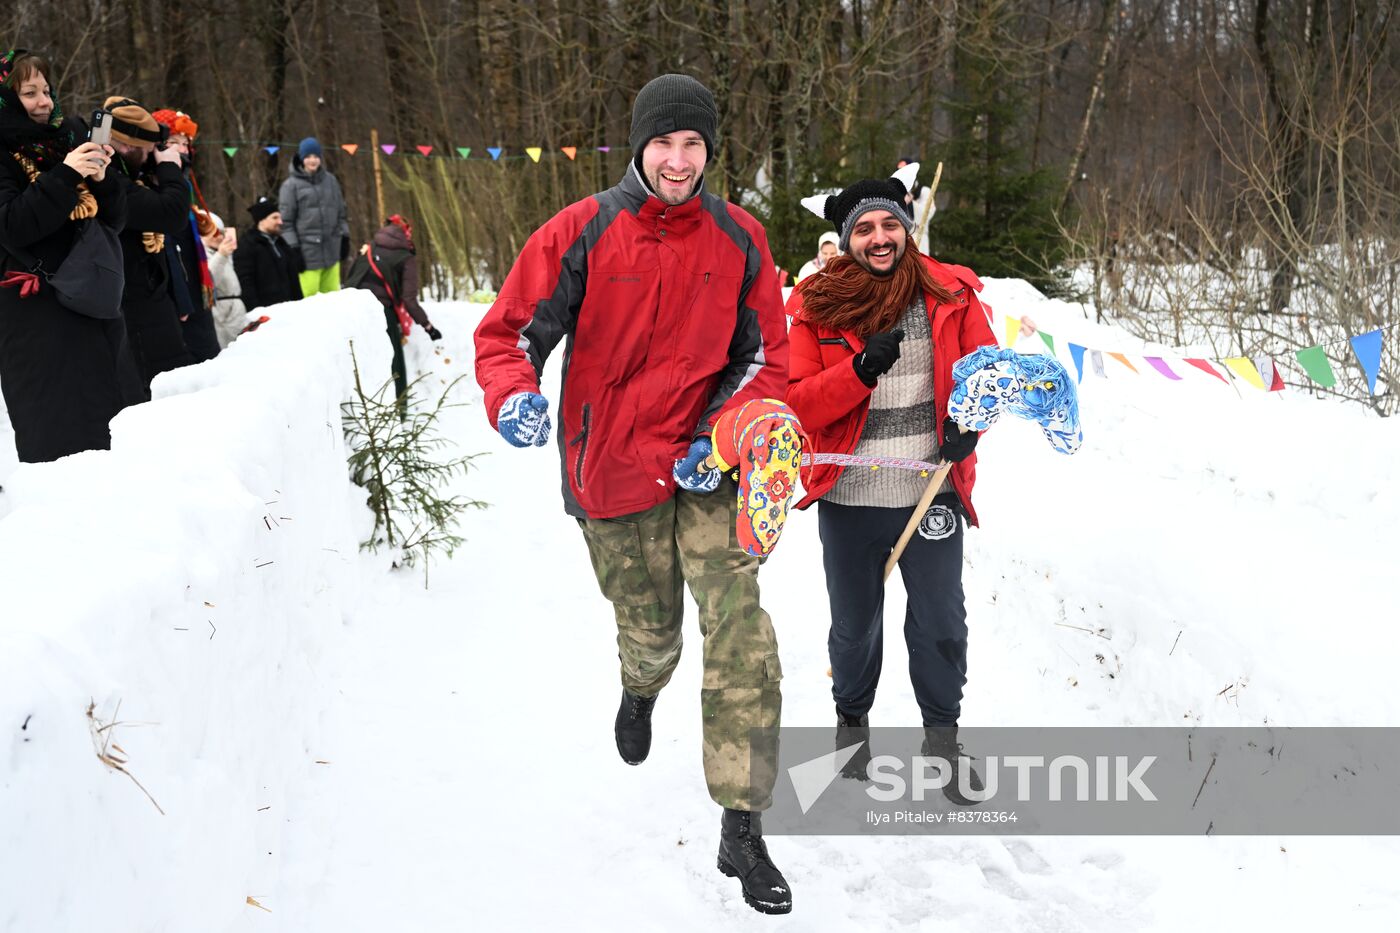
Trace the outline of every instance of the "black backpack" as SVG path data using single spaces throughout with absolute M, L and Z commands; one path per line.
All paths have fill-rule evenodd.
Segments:
M 413 251 L 380 247 L 371 245 L 370 250 L 357 256 L 342 281 L 342 286 L 349 288 L 370 288 L 370 283 L 377 281 L 383 286 L 395 303 L 400 300 L 402 287 L 403 267 L 407 259 L 414 255 Z

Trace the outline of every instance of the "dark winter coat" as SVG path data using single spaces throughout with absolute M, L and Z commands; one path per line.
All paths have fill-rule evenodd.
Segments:
M 299 249 L 307 270 L 327 269 L 340 261 L 342 238 L 350 236 L 346 206 L 338 180 L 323 164 L 315 173 L 306 172 L 299 157 L 294 157 L 290 174 L 281 187 L 279 194 L 279 208 L 283 222 L 283 238 L 293 247 Z
M 254 225 L 238 236 L 238 247 L 233 254 L 234 268 L 240 285 L 243 302 L 248 311 L 284 302 L 299 300 L 303 297 L 295 266 L 292 247 L 280 236 L 271 237 L 261 232 Z
M 134 356 L 147 384 L 160 373 L 191 364 L 196 361 L 185 344 L 174 289 L 184 287 L 184 282 L 172 279 L 171 263 L 164 249 L 153 252 L 147 250 L 145 233 L 176 236 L 187 221 L 188 203 L 184 180 L 177 163 L 157 163 L 153 171 L 141 173 L 142 184 L 138 185 L 129 175 L 123 175 L 122 182 L 126 189 L 128 208 L 127 226 L 121 237 L 126 277 L 122 306 Z M 113 166 L 114 170 L 123 164 L 118 159 Z
M 45 283 L 36 294 L 22 299 L 18 287 L 0 288 L 0 381 L 20 461 L 41 463 L 84 450 L 110 448 L 109 422 L 124 406 L 147 398 L 128 347 L 122 319 L 98 320 L 63 308 Z M 18 100 L 0 109 L 0 240 L 32 255 L 48 270 L 56 270 L 67 256 L 79 224 L 68 217 L 79 201 L 80 174 L 59 162 L 43 170 L 34 184 L 12 156 L 5 112 L 20 106 Z M 88 182 L 99 208 L 98 219 L 120 231 L 126 220 L 126 191 L 110 167 L 103 182 Z M 0 250 L 0 277 L 12 271 L 27 271 L 17 260 Z M 87 133 L 79 120 L 64 125 L 78 141 Z
M 476 332 L 476 372 L 493 426 L 502 403 L 516 392 L 537 392 L 545 360 L 560 339 L 567 336 L 562 397 L 550 409 L 562 448 L 566 512 L 576 517 L 609 518 L 650 508 L 675 495 L 672 467 L 697 436 L 708 434 L 721 409 L 752 399 L 783 396 L 788 376 L 788 345 L 779 286 L 762 225 L 741 208 L 702 190 L 683 204 L 671 206 L 652 195 L 633 166 L 617 186 L 565 208 L 531 236 Z
M 377 231 L 371 244 L 374 265 L 386 278 L 394 297 L 388 294 L 384 284 L 371 268 L 354 286 L 368 289 L 389 309 L 395 308 L 395 299 L 401 303 L 414 322 L 425 329 L 430 326 L 430 322 L 418 299 L 420 283 L 415 250 L 402 228 L 395 224 L 389 224 Z M 356 269 L 362 260 L 356 259 Z
M 803 285 L 813 280 L 807 278 L 791 293 L 786 311 L 794 317 L 791 329 L 791 375 L 785 399 L 803 423 L 813 453 L 851 453 L 862 436 L 874 390 L 856 375 L 851 359 L 864 349 L 864 340 L 850 331 L 836 330 L 807 321 L 802 310 Z M 940 446 L 952 383 L 952 368 L 958 359 L 979 347 L 996 345 L 986 311 L 976 296 L 983 284 L 969 268 L 945 264 L 923 257 L 934 278 L 954 295 L 954 303 L 943 303 L 927 292 L 924 297 L 932 329 L 935 414 L 929 429 Z M 974 526 L 978 521 L 970 497 L 975 480 L 976 454 L 953 465 L 948 477 Z M 805 496 L 796 508 L 805 508 L 832 488 L 845 467 L 825 464 L 814 466 L 804 485 Z
M 165 246 L 172 282 L 172 294 L 176 302 L 184 342 L 197 363 L 218 356 L 220 346 L 211 309 L 207 303 L 200 260 L 204 253 L 203 244 L 198 235 L 192 212 L 187 211 L 186 222 L 180 231 L 166 238 Z

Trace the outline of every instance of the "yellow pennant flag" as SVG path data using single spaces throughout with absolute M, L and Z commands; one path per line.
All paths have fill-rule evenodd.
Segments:
M 1021 321 L 1008 315 L 1005 318 L 1006 338 L 1005 347 L 1009 349 L 1013 347 L 1018 337 L 1021 326 Z
M 534 162 L 539 163 L 542 153 L 542 147 L 527 147 L 525 150 L 527 154 Z
M 1260 390 L 1267 389 L 1263 379 L 1253 362 L 1246 357 L 1224 358 L 1223 363 L 1234 373 L 1242 379 Z
M 1139 372 L 1132 364 L 1124 354 L 1113 352 L 1109 352 L 1108 355 L 1122 363 L 1135 373 Z

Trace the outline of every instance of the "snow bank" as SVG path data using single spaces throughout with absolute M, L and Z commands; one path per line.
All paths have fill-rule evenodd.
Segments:
M 272 321 L 208 363 L 160 376 L 154 386 L 155 401 L 124 411 L 113 423 L 113 450 L 79 454 L 51 464 L 20 464 L 5 478 L 0 507 L 0 930 L 130 929 L 183 931 L 229 929 L 277 874 L 282 788 L 316 767 L 314 706 L 303 701 L 318 688 L 318 661 L 344 631 L 343 612 L 359 595 L 357 547 L 370 516 L 348 479 L 339 408 L 353 387 L 348 343 L 354 341 L 365 384 L 379 386 L 388 376 L 389 356 L 379 304 L 366 291 L 330 294 L 268 310 Z M 130 775 L 99 761 L 99 746 Z

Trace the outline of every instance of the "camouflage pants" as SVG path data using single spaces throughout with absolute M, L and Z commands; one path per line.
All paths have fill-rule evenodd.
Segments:
M 757 811 L 769 807 L 776 770 L 777 732 L 781 707 L 781 672 L 775 634 L 768 614 L 759 606 L 758 561 L 738 548 L 735 532 L 737 493 L 734 482 L 727 478 L 715 492 L 703 495 L 680 491 L 669 501 L 644 511 L 611 519 L 580 521 L 601 591 L 615 607 L 622 685 L 635 695 L 656 695 L 670 681 L 682 651 L 683 582 L 698 605 L 704 656 L 701 696 L 704 772 L 711 797 L 722 806 Z M 751 729 L 765 729 L 759 745 L 751 749 Z

